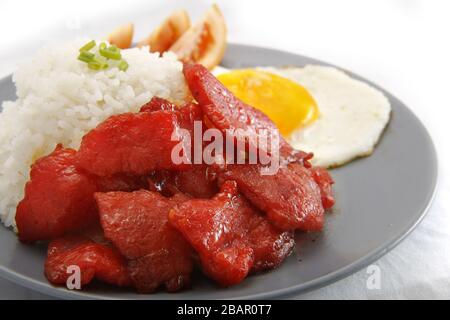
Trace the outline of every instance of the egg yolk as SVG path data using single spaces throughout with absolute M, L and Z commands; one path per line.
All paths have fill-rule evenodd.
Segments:
M 223 84 L 237 97 L 244 102 L 264 112 L 277 126 L 284 137 L 288 137 L 294 130 L 312 123 L 318 117 L 319 111 L 316 102 L 306 89 L 294 81 L 282 77 L 268 72 L 252 69 L 240 69 L 218 75 L 219 81 Z

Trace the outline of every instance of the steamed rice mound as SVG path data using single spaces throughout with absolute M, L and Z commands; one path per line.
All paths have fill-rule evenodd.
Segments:
M 25 184 L 29 178 L 30 166 L 36 159 L 48 154 L 60 143 L 67 147 L 78 148 L 83 135 L 111 115 L 127 112 L 137 112 L 141 106 L 154 96 L 158 96 L 180 104 L 187 99 L 188 92 L 182 72 L 182 65 L 172 53 L 166 53 L 160 58 L 158 54 L 150 53 L 147 47 L 122 50 L 122 57 L 130 64 L 126 72 L 114 68 L 103 71 L 91 71 L 84 62 L 77 61 L 78 49 L 89 40 L 81 39 L 64 45 L 41 49 L 33 60 L 21 66 L 12 77 L 16 85 L 18 100 L 2 103 L 3 110 L 0 116 L 0 217 L 5 226 L 15 226 L 15 215 L 17 203 L 23 198 Z

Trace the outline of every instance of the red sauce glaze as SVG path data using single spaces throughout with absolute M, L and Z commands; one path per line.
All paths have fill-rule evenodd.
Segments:
M 194 138 L 194 122 L 202 121 L 203 131 L 214 126 L 222 131 L 242 129 L 258 134 L 260 129 L 276 129 L 275 125 L 266 115 L 236 98 L 202 65 L 185 64 L 183 71 L 192 95 L 199 102 L 177 106 L 164 99 L 155 97 L 138 112 L 112 116 L 85 135 L 78 152 L 58 146 L 53 153 L 36 161 L 31 170 L 31 178 L 25 189 L 25 197 L 18 205 L 16 217 L 20 241 L 51 240 L 44 272 L 51 283 L 64 284 L 68 280 L 67 266 L 76 264 L 81 270 L 81 284 L 85 285 L 95 279 L 120 286 L 132 286 L 142 293 L 152 292 L 161 287 L 172 293 L 189 286 L 195 261 L 199 260 L 204 273 L 223 286 L 229 286 L 240 282 L 249 274 L 275 268 L 281 264 L 291 252 L 294 245 L 294 230 L 317 231 L 323 229 L 325 209 L 331 208 L 335 201 L 332 191 L 333 179 L 326 169 L 312 167 L 309 161 L 313 154 L 293 149 L 280 135 L 280 169 L 273 175 L 261 175 L 261 165 L 238 164 L 175 164 L 172 160 L 172 151 L 180 142 L 171 140 L 174 133 L 188 132 L 192 138 L 184 143 L 181 152 L 193 156 L 194 143 L 199 143 L 204 147 L 206 143 Z
M 164 170 L 159 170 L 151 173 L 148 178 L 148 182 L 149 188 L 147 189 L 154 192 L 158 192 L 163 195 L 167 197 L 171 197 L 176 194 L 180 192 L 178 188 L 175 184 L 174 179 L 175 172 Z
M 31 168 L 30 180 L 26 185 L 24 198 L 17 207 L 16 217 L 19 239 L 25 242 L 31 242 L 41 240 L 50 240 L 61 236 L 66 233 L 74 231 L 90 225 L 98 220 L 93 195 L 97 187 L 94 179 L 75 167 L 75 157 L 76 151 L 71 149 L 64 149 L 59 144 L 51 154 L 36 161 Z
M 262 112 L 244 103 L 237 98 L 216 79 L 206 68 L 199 64 L 188 64 L 184 64 L 183 72 L 192 95 L 202 108 L 203 112 L 214 125 L 217 128 L 221 130 L 230 129 L 262 129 L 271 128 L 276 129 L 275 124 Z
M 177 291 L 188 286 L 190 282 L 190 275 L 193 269 L 192 250 L 190 246 L 183 238 L 179 232 L 168 223 L 168 212 L 170 208 L 179 203 L 188 199 L 185 195 L 177 194 L 171 198 L 167 198 L 155 192 L 143 190 L 130 193 L 123 192 L 98 193 L 94 194 L 98 204 L 101 224 L 105 233 L 105 237 L 111 241 L 125 257 L 129 259 L 128 268 L 134 285 L 140 293 L 152 292 L 162 285 L 170 292 Z
M 211 171 L 209 167 L 205 165 L 193 165 L 191 169 L 184 171 L 156 171 L 149 176 L 149 190 L 156 191 L 161 193 L 166 196 L 171 196 L 180 192 L 195 198 L 210 198 L 216 194 L 219 190 L 214 172 L 209 172 Z
M 140 112 L 145 112 L 149 113 L 157 111 L 170 111 L 174 112 L 177 117 L 179 121 L 180 127 L 188 130 L 193 138 L 194 121 L 203 121 L 203 113 L 201 108 L 198 104 L 192 103 L 188 103 L 178 107 L 167 100 L 162 98 L 157 97 L 153 97 L 150 102 L 141 107 Z
M 214 174 L 210 172 L 210 168 L 205 165 L 194 165 L 191 170 L 177 172 L 174 176 L 174 183 L 178 190 L 195 198 L 202 198 L 207 199 L 212 197 L 219 192 L 216 179 Z
M 195 100 L 199 103 L 208 122 L 221 131 L 242 129 L 243 130 L 248 130 L 257 136 L 261 130 L 265 129 L 278 130 L 275 124 L 261 111 L 243 102 L 236 97 L 211 73 L 206 68 L 199 64 L 185 63 L 183 69 L 184 75 L 190 90 Z M 304 152 L 294 150 L 280 135 L 278 135 L 280 142 L 280 154 L 283 158 L 295 160 L 304 160 Z M 239 133 L 235 138 L 240 139 Z
M 123 173 L 119 173 L 111 176 L 101 177 L 95 177 L 97 185 L 97 189 L 99 192 L 122 191 L 130 192 L 135 191 L 141 189 L 148 189 L 148 184 L 147 177 L 143 176 L 138 176 L 130 174 Z
M 330 174 L 326 169 L 319 167 L 314 167 L 310 169 L 313 178 L 320 188 L 323 207 L 326 209 L 329 209 L 333 207 L 335 203 L 335 199 L 333 193 L 332 186 L 334 183 L 334 181 Z
M 228 181 L 222 185 L 221 192 L 209 200 L 192 199 L 173 208 L 169 214 L 170 223 L 179 230 L 195 249 L 199 255 L 204 272 L 223 286 L 228 286 L 241 282 L 251 270 L 258 271 L 275 267 L 289 254 L 293 246 L 293 233 L 279 231 L 269 224 L 237 191 L 236 182 Z
M 104 243 L 97 243 L 88 237 L 81 235 L 71 235 L 51 241 L 48 248 L 47 258 L 45 264 L 45 274 L 47 278 L 51 283 L 56 284 L 65 285 L 68 279 L 73 273 L 73 271 L 68 273 L 68 266 L 76 266 L 80 268 L 80 284 L 83 286 L 91 282 L 94 278 L 110 284 L 122 287 L 125 286 L 131 286 L 132 283 L 127 268 L 126 259 L 113 247 Z
M 151 112 L 164 110 L 169 111 L 175 111 L 179 108 L 174 104 L 165 99 L 158 97 L 155 96 L 147 103 L 140 108 L 140 112 Z
M 203 164 L 193 165 L 190 169 L 183 171 L 173 171 L 161 170 L 153 172 L 149 178 L 149 189 L 153 191 L 157 191 L 167 196 L 180 192 L 184 193 L 196 198 L 209 198 L 215 195 L 219 190 L 215 180 L 209 173 L 208 166 Z M 202 140 L 194 141 L 194 121 L 201 122 L 203 131 L 199 133 L 202 135 L 206 127 L 203 123 L 203 112 L 199 105 L 194 103 L 189 103 L 179 107 L 162 98 L 154 97 L 152 100 L 141 108 L 141 112 L 152 112 L 160 110 L 169 110 L 176 111 L 176 115 L 181 128 L 188 130 L 191 137 L 191 159 L 193 159 L 194 151 L 194 144 L 198 143 L 201 148 L 203 144 Z
M 254 223 L 249 232 L 248 238 L 254 254 L 254 263 L 251 272 L 258 272 L 273 269 L 279 266 L 291 252 L 295 245 L 294 238 L 294 233 L 291 231 L 281 231 L 272 225 L 268 220 L 259 215 L 259 219 L 255 219 Z
M 156 169 L 187 169 L 186 165 L 176 165 L 171 159 L 172 150 L 179 142 L 171 140 L 172 133 L 179 131 L 178 117 L 171 111 L 156 111 L 151 113 L 145 112 L 135 114 L 127 113 L 110 117 L 83 137 L 81 145 L 77 155 L 77 164 L 84 169 L 99 176 L 110 176 L 117 173 L 126 173 L 138 175 L 144 175 Z
M 282 230 L 290 230 L 317 231 L 322 229 L 324 221 L 324 210 L 321 201 L 320 189 L 304 167 L 294 162 L 287 167 L 281 167 L 275 175 L 261 175 L 259 165 L 228 165 L 225 171 L 218 173 L 221 181 L 232 180 L 236 181 L 240 191 L 257 207 L 261 210 L 265 212 L 269 221 Z M 290 166 L 295 166 L 297 170 L 292 170 Z

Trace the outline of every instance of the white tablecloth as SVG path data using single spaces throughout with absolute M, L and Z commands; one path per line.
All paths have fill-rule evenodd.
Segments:
M 293 297 L 300 299 L 338 299 L 435 298 L 450 299 L 450 191 L 449 171 L 450 155 L 449 140 L 450 46 L 448 39 L 450 2 L 446 1 L 395 0 L 371 1 L 352 0 L 332 1 L 310 1 L 218 0 L 229 26 L 229 41 L 277 48 L 321 59 L 354 71 L 386 88 L 407 104 L 425 124 L 435 142 L 440 162 L 440 178 L 437 196 L 427 216 L 414 232 L 397 247 L 375 263 L 380 269 L 380 289 L 369 289 L 367 285 L 368 273 L 366 269 L 326 287 Z M 131 21 L 135 23 L 137 39 L 146 35 L 173 8 L 187 8 L 194 17 L 199 17 L 212 1 L 201 0 L 165 1 L 110 0 L 106 3 L 102 1 L 41 1 L 0 1 L 0 29 L 2 33 L 2 45 L 0 49 L 0 77 L 13 71 L 17 63 L 31 55 L 43 44 L 62 40 L 81 35 L 102 36 L 117 25 Z M 0 298 L 39 299 L 48 297 L 0 279 Z

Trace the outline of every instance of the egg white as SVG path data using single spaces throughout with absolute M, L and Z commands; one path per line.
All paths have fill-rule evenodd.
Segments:
M 318 166 L 329 167 L 334 167 L 342 165 L 356 158 L 371 155 L 384 129 L 389 121 L 391 109 L 389 101 L 382 92 L 364 82 L 352 78 L 343 72 L 335 68 L 315 65 L 308 65 L 302 68 L 281 68 L 265 67 L 260 69 L 285 77 L 294 81 L 305 87 L 315 100 L 319 109 L 319 118 L 306 127 L 295 130 L 287 139 L 294 148 L 305 151 L 314 153 L 313 164 Z M 222 68 L 212 71 L 216 75 L 228 71 L 227 69 Z

